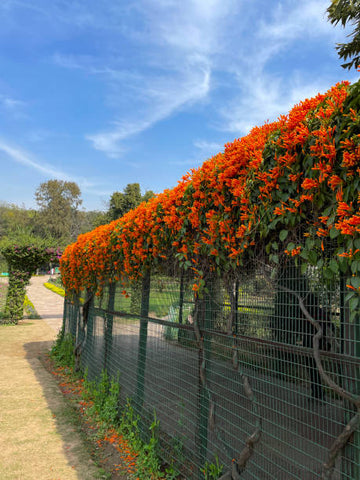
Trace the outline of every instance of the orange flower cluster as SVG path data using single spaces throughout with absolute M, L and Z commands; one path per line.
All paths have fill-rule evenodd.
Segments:
M 360 236 L 360 198 L 353 193 L 358 190 L 360 167 L 360 143 L 359 86 L 343 82 L 332 87 L 329 91 L 295 105 L 288 115 L 282 116 L 275 122 L 253 128 L 249 134 L 225 145 L 225 150 L 206 161 L 202 166 L 187 173 L 174 189 L 167 190 L 115 221 L 78 237 L 77 242 L 67 247 L 61 259 L 61 271 L 67 292 L 78 292 L 85 288 L 101 293 L 103 286 L 110 282 L 139 278 L 145 269 L 167 262 L 191 265 L 195 277 L 202 277 L 205 269 L 236 267 L 242 263 L 249 250 L 279 239 L 279 231 L 285 228 L 291 232 L 301 225 L 304 237 L 327 237 L 334 228 L 343 236 Z M 284 243 L 282 251 L 285 255 L 306 255 L 306 245 L 290 249 Z

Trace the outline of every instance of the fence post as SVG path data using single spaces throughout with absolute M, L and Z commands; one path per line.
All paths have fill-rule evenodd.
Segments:
M 179 306 L 179 314 L 178 323 L 181 324 L 183 323 L 183 309 L 185 284 L 184 279 L 184 271 L 181 271 L 180 284 Z
M 350 321 L 350 311 L 348 303 L 345 302 L 345 295 L 347 290 L 345 278 L 341 278 L 340 283 L 340 306 L 341 344 L 341 353 L 360 359 L 360 317 L 359 311 L 352 323 Z M 343 453 L 341 470 L 342 478 L 354 480 L 360 478 L 360 432 L 356 431 L 351 442 L 348 442 Z M 341 368 L 341 373 L 343 377 L 343 385 L 345 389 L 356 395 L 360 394 L 359 393 L 360 382 L 359 377 L 359 368 L 357 365 L 352 367 Z M 346 424 L 350 420 L 351 416 L 355 414 L 355 409 L 353 413 L 345 412 L 345 420 Z M 345 402 L 345 406 L 353 411 L 353 407 L 349 402 Z
M 62 327 L 60 332 L 61 338 L 61 342 L 63 339 L 66 332 L 67 334 L 67 328 L 68 310 L 68 301 L 66 296 L 66 294 L 64 298 L 63 309 L 63 314 Z
M 107 313 L 105 319 L 105 353 L 104 364 L 104 368 L 109 374 L 109 362 L 111 355 L 113 335 L 113 313 Z M 107 310 L 110 312 L 113 312 L 115 308 L 116 283 L 110 283 L 109 288 L 109 293 Z
M 199 459 L 199 465 L 198 476 L 199 480 L 204 478 L 202 469 L 207 459 L 208 441 L 209 399 L 210 401 L 210 395 L 208 383 L 208 379 L 210 372 L 211 338 L 209 331 L 214 317 L 215 307 L 213 298 L 216 297 L 215 288 L 219 287 L 218 282 L 215 282 L 214 279 L 209 278 L 206 283 L 205 287 L 208 291 L 204 294 L 204 298 L 200 300 L 198 298 L 199 306 L 197 316 L 194 320 L 197 324 L 200 336 L 198 340 L 199 344 L 198 366 L 199 378 L 199 396 L 198 419 L 198 431 L 196 443 L 198 445 Z
M 148 323 L 147 319 L 149 311 L 150 285 L 150 271 L 146 269 L 142 281 L 142 290 L 141 301 L 139 342 L 137 370 L 137 381 L 135 401 L 138 409 L 139 415 L 143 407 L 144 398 L 145 368 L 146 364 L 147 330 L 148 328 Z

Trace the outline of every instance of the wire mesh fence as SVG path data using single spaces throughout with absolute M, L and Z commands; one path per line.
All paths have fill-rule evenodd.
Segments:
M 80 346 L 82 367 L 87 369 L 90 379 L 98 378 L 104 369 L 115 379 L 119 374 L 121 405 L 129 401 L 141 418 L 144 436 L 155 412 L 160 424 L 161 455 L 165 461 L 177 466 L 179 478 L 192 479 L 204 478 L 204 465 L 218 460 L 223 466 L 223 478 L 306 480 L 326 478 L 356 480 L 360 478 L 360 455 L 359 434 L 356 429 L 343 441 L 345 427 L 357 412 L 350 397 L 359 393 L 360 337 L 359 315 L 350 310 L 346 297 L 346 280 L 340 277 L 330 285 L 315 266 L 301 272 L 294 264 L 275 269 L 266 266 L 226 278 L 207 278 L 206 287 L 201 295 L 192 290 L 192 280 L 187 274 L 168 275 L 154 271 L 138 282 L 126 285 L 111 285 L 100 298 L 85 294 L 82 299 L 65 299 L 64 328 L 76 338 L 76 344 Z M 318 330 L 313 321 L 321 328 L 321 335 L 317 335 Z

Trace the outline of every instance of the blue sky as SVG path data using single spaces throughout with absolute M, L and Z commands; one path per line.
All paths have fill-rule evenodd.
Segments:
M 359 73 L 342 69 L 334 45 L 344 40 L 345 32 L 340 26 L 334 27 L 327 21 L 326 10 L 331 0 L 0 0 L 0 159 L 2 176 L 0 201 L 35 207 L 34 192 L 41 183 L 53 178 L 78 182 L 82 192 L 83 208 L 103 210 L 113 192 L 122 190 L 128 183 L 139 182 L 143 191 L 151 189 L 157 192 L 173 187 L 186 172 L 222 149 L 224 144 L 246 134 L 250 128 L 287 113 L 292 105 L 342 80 L 356 81 Z

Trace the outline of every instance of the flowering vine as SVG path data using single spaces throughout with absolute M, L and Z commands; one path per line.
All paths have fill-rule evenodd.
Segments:
M 187 173 L 174 189 L 167 190 L 115 221 L 78 237 L 77 242 L 67 247 L 61 259 L 61 270 L 65 287 L 69 293 L 88 288 L 100 294 L 105 284 L 125 278 L 135 279 L 151 266 L 172 263 L 193 271 L 196 291 L 209 271 L 223 272 L 240 267 L 249 259 L 261 254 L 267 263 L 279 264 L 291 257 L 300 264 L 321 266 L 327 279 L 350 271 L 348 282 L 351 298 L 354 304 L 359 301 L 360 281 L 358 274 L 360 267 L 360 83 L 341 82 L 327 92 L 305 100 L 294 106 L 288 115 L 281 116 L 277 121 L 253 128 L 249 134 L 225 145 L 224 151 L 205 161 L 202 166 Z M 322 252 L 330 249 L 331 254 L 324 264 Z

